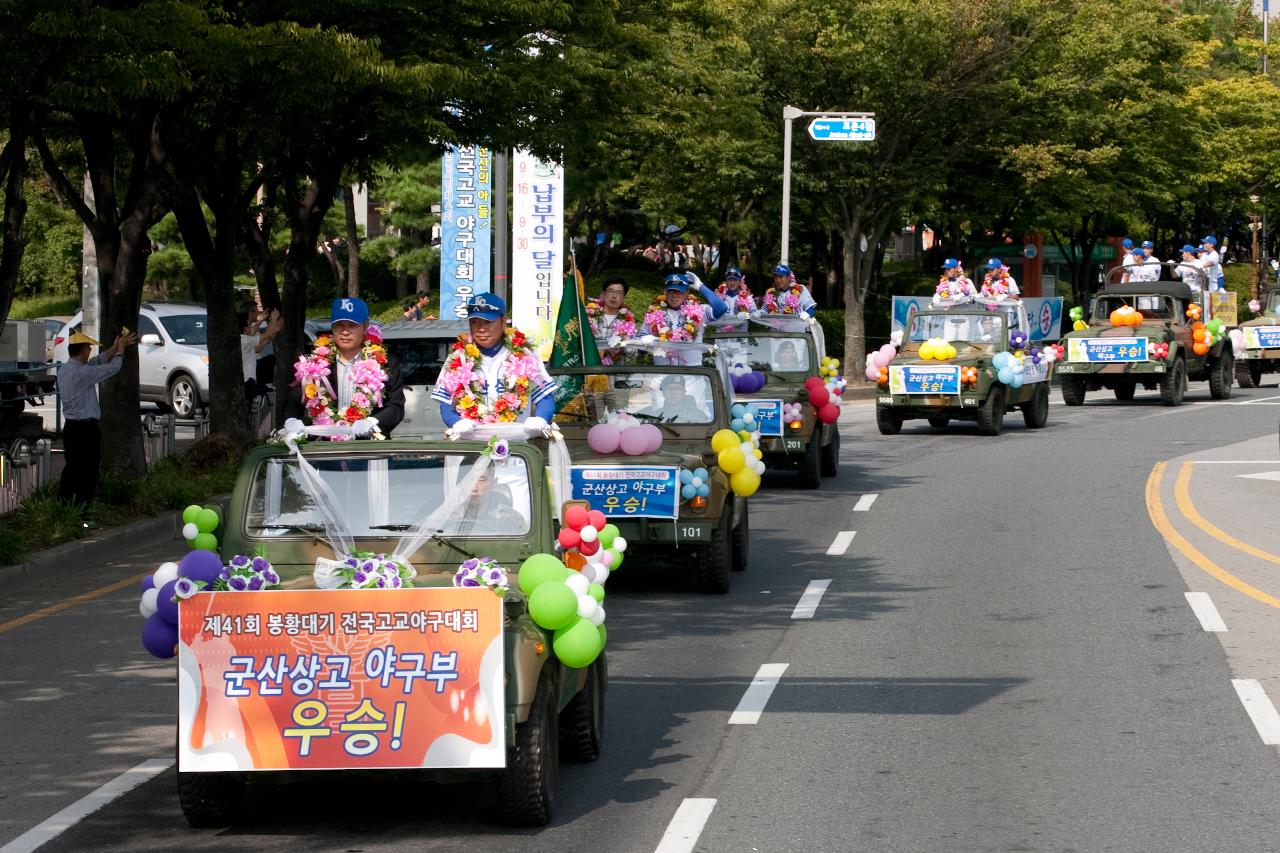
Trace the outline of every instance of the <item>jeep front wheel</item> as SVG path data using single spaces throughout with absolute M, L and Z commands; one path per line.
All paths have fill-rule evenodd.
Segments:
M 711 541 L 701 548 L 695 561 L 697 587 L 700 592 L 714 594 L 726 594 L 729 590 L 732 565 L 731 540 L 732 506 L 726 504 L 721 510 L 721 516 L 711 534 Z
M 1183 358 L 1177 356 L 1169 366 L 1167 371 L 1161 378 L 1160 387 L 1161 403 L 1167 407 L 1176 407 L 1182 404 L 1187 385 L 1186 366 Z
M 1023 404 L 1022 409 L 1025 425 L 1030 429 L 1042 429 L 1048 421 L 1050 402 L 1049 397 L 1049 391 L 1047 383 L 1039 383 L 1031 401 Z
M 798 486 L 803 489 L 815 489 L 820 486 L 821 468 L 820 460 L 822 436 L 822 429 L 815 429 L 798 464 Z
M 987 436 L 996 436 L 1001 433 L 1006 409 L 1006 393 L 1005 386 L 1001 384 L 994 384 L 991 388 L 990 392 L 978 411 L 978 422 L 979 434 Z
M 516 724 L 515 745 L 508 750 L 506 766 L 498 777 L 497 793 L 500 812 L 510 824 L 522 826 L 542 826 L 550 821 L 554 806 L 554 793 L 559 761 L 558 708 L 550 674 L 544 667 L 526 722 Z
M 1261 366 L 1252 364 L 1248 362 L 1237 362 L 1235 365 L 1235 381 L 1238 386 L 1242 388 L 1248 388 L 1259 387 L 1261 380 Z
M 895 435 L 899 433 L 902 427 L 904 420 L 901 416 L 896 415 L 891 408 L 886 408 L 878 407 L 876 413 L 877 425 L 881 434 L 886 435 Z
M 1085 380 L 1081 377 L 1071 376 L 1063 376 L 1061 380 L 1062 396 L 1064 404 L 1068 406 L 1082 406 L 1085 400 L 1086 386 Z
M 1209 379 L 1211 398 L 1215 400 L 1222 400 L 1230 397 L 1234 375 L 1234 358 L 1228 343 L 1219 359 L 1210 372 Z
M 740 511 L 740 518 L 732 533 L 732 567 L 734 571 L 743 571 L 747 568 L 749 557 L 749 501 L 741 498 Z
M 602 748 L 605 714 L 605 698 L 608 677 L 606 655 L 602 652 L 588 668 L 586 683 L 564 709 L 559 718 L 560 747 L 563 755 L 573 761 L 588 762 L 597 760 Z

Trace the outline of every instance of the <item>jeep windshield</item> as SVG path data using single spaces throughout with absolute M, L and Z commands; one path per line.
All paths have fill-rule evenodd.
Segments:
M 730 364 L 743 363 L 756 370 L 770 371 L 776 373 L 798 373 L 807 374 L 811 371 L 807 338 L 798 336 L 776 336 L 744 335 L 736 337 L 717 336 L 715 343 L 723 349 Z
M 556 375 L 552 377 L 558 386 L 557 398 L 566 401 L 561 407 L 556 419 L 563 423 L 605 423 L 612 414 L 624 412 L 644 421 L 678 425 L 702 425 L 714 423 L 716 403 L 712 383 L 707 376 L 694 373 L 637 372 L 624 373 Z
M 1108 294 L 1095 300 L 1091 321 L 1095 323 L 1110 326 L 1110 313 L 1124 306 L 1133 307 L 1143 314 L 1144 318 L 1163 319 L 1171 319 L 1176 316 L 1172 298 L 1164 295 L 1136 295 Z
M 459 497 L 460 507 L 435 531 L 445 536 L 524 536 L 530 531 L 531 507 L 529 476 L 525 461 L 514 454 L 488 468 L 468 495 L 459 495 L 459 486 L 480 457 L 477 453 L 398 452 L 307 456 L 333 494 L 353 538 L 398 538 L 413 529 L 448 498 Z M 246 511 L 246 531 L 254 537 L 295 537 L 324 528 L 324 519 L 313 496 L 305 488 L 294 456 L 263 459 L 254 475 Z
M 912 318 L 907 337 L 909 343 L 920 344 L 930 339 L 941 338 L 953 344 L 968 344 L 972 348 L 1002 342 L 1004 338 L 1006 319 L 1003 313 L 993 313 L 976 314 L 916 314 Z
M 1268 301 L 1265 310 L 1265 315 L 1275 317 L 1280 316 L 1280 290 L 1274 290 L 1270 292 Z

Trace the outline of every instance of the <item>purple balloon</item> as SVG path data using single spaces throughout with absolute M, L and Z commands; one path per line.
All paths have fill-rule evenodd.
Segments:
M 766 377 L 764 373 L 759 371 L 753 371 L 751 375 L 753 386 L 749 392 L 753 393 L 762 389 L 766 383 Z
M 154 587 L 154 579 L 153 575 L 147 575 L 142 580 L 140 585 L 141 591 L 145 592 L 145 591 Z
M 640 429 L 644 430 L 647 438 L 647 445 L 644 453 L 654 453 L 662 446 L 663 440 L 663 436 L 662 432 L 657 425 L 651 423 L 649 424 L 644 424 Z
M 178 625 L 178 606 L 175 600 L 175 587 L 177 580 L 167 583 L 158 590 L 157 601 L 157 611 L 156 615 L 164 619 L 164 621 L 173 626 Z
M 141 636 L 143 647 L 153 656 L 160 659 L 169 659 L 175 656 L 179 636 L 177 627 L 163 620 L 158 612 L 147 619 L 144 623 Z
M 189 551 L 179 562 L 179 576 L 196 581 L 202 581 L 210 585 L 216 581 L 223 567 L 221 559 L 215 552 L 203 549 Z
M 625 454 L 634 456 L 646 453 L 649 441 L 648 437 L 642 426 L 622 431 L 620 445 L 622 450 Z
M 597 453 L 604 454 L 611 454 L 616 452 L 620 445 L 622 434 L 614 424 L 597 424 L 588 431 L 587 442 L 590 448 Z

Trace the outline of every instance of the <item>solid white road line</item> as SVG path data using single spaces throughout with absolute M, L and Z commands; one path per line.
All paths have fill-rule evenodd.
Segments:
M 1227 464 L 1272 465 L 1276 463 L 1274 459 L 1268 460 L 1191 460 L 1193 464 Z
M 28 853 L 37 849 L 91 814 L 172 766 L 174 761 L 170 759 L 150 759 L 129 770 L 55 814 L 27 832 L 0 848 L 0 853 Z
M 715 798 L 687 798 L 681 803 L 654 853 L 690 853 L 694 850 L 701 833 L 717 802 Z
M 1198 619 L 1204 631 L 1211 632 L 1228 632 L 1227 628 L 1210 596 L 1204 592 L 1189 592 L 1185 593 L 1186 600 Z
M 825 553 L 828 555 L 837 556 L 841 556 L 845 554 L 852 543 L 857 531 L 841 531 L 836 536 L 832 543 Z
M 728 722 L 732 725 L 753 725 L 757 723 L 771 695 L 789 664 L 785 663 L 771 663 L 762 665 L 743 696 Z
M 811 580 L 794 609 L 791 618 L 796 619 L 812 619 L 823 596 L 832 581 L 831 579 Z
M 1259 682 L 1254 679 L 1232 679 L 1232 683 L 1240 699 L 1265 745 L 1280 745 L 1280 716 Z
M 862 495 L 853 507 L 853 511 L 858 512 L 862 512 L 869 511 L 878 497 L 877 493 Z

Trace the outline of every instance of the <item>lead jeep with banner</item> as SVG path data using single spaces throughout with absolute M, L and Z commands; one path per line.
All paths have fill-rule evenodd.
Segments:
M 837 423 L 822 424 L 810 402 L 804 382 L 817 373 L 825 355 L 821 327 L 815 321 L 790 315 L 756 315 L 747 320 L 737 318 L 715 324 L 709 329 L 705 339 L 721 347 L 729 364 L 741 363 L 764 379 L 758 390 L 736 393 L 737 401 L 746 405 L 754 418 L 765 463 L 771 469 L 789 468 L 796 470 L 801 488 L 818 488 L 822 477 L 833 477 L 838 474 L 840 437 Z M 784 410 L 789 408 L 799 416 L 784 417 Z
M 1280 288 L 1272 288 L 1260 301 L 1255 317 L 1240 324 L 1241 347 L 1235 369 L 1236 382 L 1242 387 L 1260 387 L 1264 373 L 1280 373 Z
M 561 511 L 549 485 L 547 441 L 518 438 L 507 441 L 343 441 L 307 443 L 295 450 L 274 444 L 255 448 L 247 456 L 219 527 L 222 554 L 259 555 L 279 589 L 195 593 L 178 604 L 178 787 L 182 809 L 194 827 L 235 823 L 250 781 L 288 781 L 332 772 L 377 774 L 381 778 L 442 781 L 493 780 L 501 813 L 514 824 L 544 825 L 552 815 L 560 755 L 593 761 L 601 749 L 607 666 L 603 651 L 588 665 L 574 669 L 559 659 L 558 637 L 532 621 L 530 601 L 515 584 L 522 561 L 536 554 L 556 565 L 554 523 Z M 461 563 L 488 573 L 489 588 L 457 581 Z
M 1229 398 L 1235 369 L 1228 329 L 1235 325 L 1234 294 L 1228 294 L 1230 305 L 1215 299 L 1216 294 L 1202 291 L 1198 294 L 1182 281 L 1110 282 L 1094 297 L 1088 325 L 1065 335 L 1066 356 L 1059 369 L 1063 400 L 1069 406 L 1083 405 L 1087 391 L 1110 389 L 1119 401 L 1132 401 L 1137 387 L 1159 391 L 1162 405 L 1181 406 L 1189 381 L 1208 381 L 1211 399 L 1218 400 Z
M 1007 411 L 1021 410 L 1027 428 L 1042 429 L 1048 421 L 1049 387 L 1053 366 L 1051 353 L 1028 345 L 1026 311 L 1016 298 L 992 301 L 946 303 L 911 314 L 901 348 L 882 375 L 877 398 L 877 424 L 881 434 L 897 435 L 906 419 L 926 419 L 933 428 L 945 429 L 952 420 L 974 420 L 981 435 L 1000 435 Z
M 563 433 L 573 459 L 571 497 L 586 501 L 616 525 L 629 544 L 628 557 L 646 553 L 678 558 L 691 569 L 695 586 L 705 593 L 726 593 L 730 586 L 731 571 L 746 568 L 748 553 L 748 510 L 746 497 L 739 497 L 710 442 L 714 434 L 727 431 L 732 400 L 726 363 L 718 348 L 703 344 L 630 342 L 615 347 L 615 363 L 606 366 L 551 369 L 559 404 L 555 422 Z M 658 438 L 642 443 L 640 433 Z M 648 429 L 628 428 L 633 420 Z

